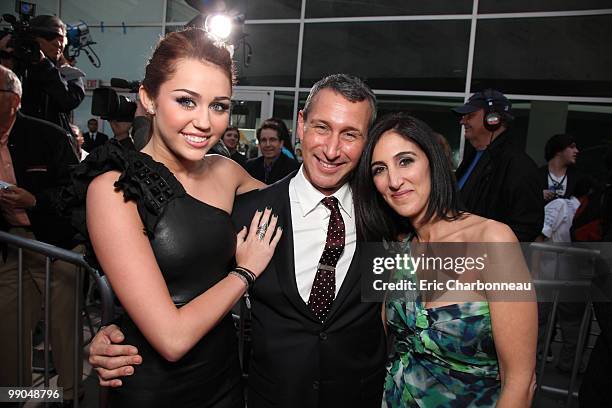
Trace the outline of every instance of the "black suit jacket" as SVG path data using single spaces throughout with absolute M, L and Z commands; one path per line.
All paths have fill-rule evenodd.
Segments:
M 359 256 L 359 243 L 346 277 L 326 321 L 322 324 L 315 317 L 300 296 L 296 285 L 293 247 L 300 244 L 293 242 L 291 214 L 288 187 L 292 175 L 262 190 L 242 195 L 235 204 L 233 218 L 237 228 L 250 225 L 250 220 L 257 209 L 270 206 L 277 215 L 284 231 L 273 258 L 264 273 L 258 279 L 251 291 L 252 311 L 252 356 L 249 367 L 248 408 L 281 407 L 309 408 L 322 407 L 380 407 L 385 373 L 386 345 L 381 318 L 381 307 L 379 303 L 361 303 Z M 316 258 L 322 254 L 311 254 Z
M 513 136 L 506 130 L 495 139 L 485 151 L 461 190 L 460 195 L 465 209 L 469 212 L 507 224 L 521 242 L 532 242 L 541 232 L 544 220 L 544 206 L 542 190 L 540 183 L 538 169 L 534 161 L 519 147 L 513 143 Z M 457 181 L 464 175 L 477 152 L 470 146 L 466 146 L 466 151 L 462 162 L 456 172 Z
M 97 131 L 95 140 L 92 139 L 90 132 L 85 132 L 83 135 L 84 139 L 84 143 L 82 148 L 89 153 L 94 149 L 101 146 L 109 140 L 109 137 L 105 134 Z
M 566 171 L 567 182 L 565 194 L 564 194 L 563 198 L 568 198 L 573 195 L 577 184 L 584 176 L 572 166 L 569 166 Z M 539 172 L 540 181 L 542 190 L 547 190 L 549 186 L 548 171 L 548 164 L 540 167 Z
M 13 163 L 17 186 L 25 189 L 36 197 L 36 206 L 27 211 L 35 237 L 39 240 L 45 242 L 71 250 L 76 244 L 73 238 L 75 233 L 68 218 L 60 216 L 56 209 L 60 188 L 70 183 L 71 168 L 79 163 L 69 143 L 69 137 L 64 129 L 49 122 L 24 115 L 18 112 L 17 118 L 9 136 L 9 149 Z M 4 228 L 8 227 L 3 219 Z
M 266 181 L 265 175 L 264 160 L 263 156 L 247 161 L 246 165 L 244 166 L 248 173 L 254 178 L 268 184 L 272 184 L 282 179 L 300 167 L 299 162 L 288 157 L 282 153 L 274 163 Z

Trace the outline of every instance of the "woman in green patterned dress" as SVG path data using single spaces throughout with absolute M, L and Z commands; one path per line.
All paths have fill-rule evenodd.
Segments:
M 448 291 L 387 293 L 383 317 L 392 340 L 393 358 L 389 361 L 382 407 L 530 407 L 535 383 L 535 359 L 537 328 L 537 310 L 531 292 L 520 301 L 492 301 L 493 292 L 484 291 Z M 426 124 L 406 114 L 398 113 L 385 117 L 372 129 L 355 183 L 357 225 L 366 241 L 400 241 L 406 252 L 425 245 L 440 251 L 441 246 L 459 242 L 465 248 L 488 248 L 490 254 L 512 256 L 491 268 L 498 272 L 511 266 L 513 279 L 528 281 L 529 277 L 512 231 L 504 224 L 460 211 L 458 194 L 449 162 Z M 409 269 L 395 271 L 395 278 L 417 280 L 426 278 L 425 271 Z M 465 282 L 488 278 L 473 267 L 468 272 L 453 275 L 457 281 Z M 493 249 L 497 243 L 502 243 L 503 249 Z

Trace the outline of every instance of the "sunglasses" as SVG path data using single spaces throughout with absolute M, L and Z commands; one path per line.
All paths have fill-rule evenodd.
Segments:
M 37 33 L 36 35 L 48 41 L 52 41 L 59 38 L 63 38 L 65 34 L 61 33 L 57 33 L 41 32 L 42 33 Z

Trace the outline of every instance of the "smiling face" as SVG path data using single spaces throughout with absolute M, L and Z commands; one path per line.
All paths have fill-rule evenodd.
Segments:
M 230 151 L 234 151 L 237 149 L 239 138 L 240 137 L 238 131 L 234 129 L 228 129 L 230 130 L 226 130 L 223 136 L 223 141 L 225 145 Z
M 283 143 L 280 139 L 279 135 L 277 130 L 269 128 L 261 129 L 258 142 L 263 158 L 269 160 L 273 160 L 280 156 Z
M 429 160 L 423 150 L 414 142 L 400 135 L 393 130 L 388 130 L 381 136 L 372 153 L 371 172 L 376 189 L 391 208 L 400 215 L 410 219 L 413 225 L 417 225 L 427 211 L 431 189 L 431 181 Z
M 301 141 L 304 174 L 314 187 L 325 195 L 331 195 L 341 187 L 348 179 L 351 173 L 358 164 L 365 145 L 371 113 L 371 107 L 367 100 L 356 102 L 352 102 L 330 89 L 322 89 L 313 99 L 306 121 L 301 110 L 298 116 L 298 136 Z
M 227 74 L 218 66 L 192 59 L 177 60 L 175 71 L 166 82 L 161 85 L 157 97 L 152 100 L 143 88 L 141 88 L 141 98 L 147 110 L 154 111 L 153 122 L 152 149 L 164 155 L 172 154 L 180 161 L 200 161 L 211 147 L 216 144 L 228 125 L 231 93 L 231 85 Z
M 473 145 L 478 145 L 481 140 L 488 140 L 491 133 L 484 126 L 484 109 L 480 109 L 462 116 L 460 120 L 460 124 L 464 126 L 465 134 L 465 139 L 469 141 Z

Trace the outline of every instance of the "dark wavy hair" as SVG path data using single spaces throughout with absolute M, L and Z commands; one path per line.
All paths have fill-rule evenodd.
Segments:
M 405 113 L 401 112 L 390 114 L 384 117 L 371 129 L 365 150 L 352 184 L 354 196 L 357 230 L 359 239 L 363 241 L 396 241 L 401 234 L 417 233 L 407 218 L 399 215 L 388 205 L 376 189 L 371 172 L 371 167 L 373 152 L 384 133 L 391 130 L 402 137 L 415 143 L 425 154 L 429 162 L 430 172 L 431 191 L 425 216 L 426 223 L 434 218 L 453 220 L 460 216 L 460 201 L 455 179 L 450 164 L 430 127 L 422 121 Z
M 548 163 L 557 153 L 562 151 L 569 146 L 576 143 L 575 139 L 572 135 L 568 134 L 555 134 L 546 142 L 545 147 L 545 159 Z

